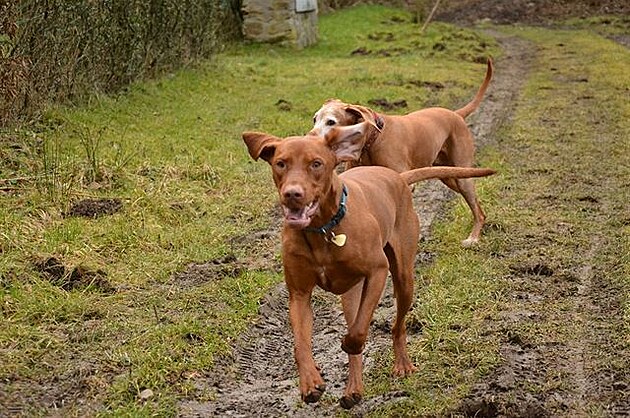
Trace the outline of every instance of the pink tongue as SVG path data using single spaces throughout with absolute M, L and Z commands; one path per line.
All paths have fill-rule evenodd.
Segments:
M 291 210 L 287 212 L 286 217 L 289 220 L 297 220 L 302 219 L 306 217 L 306 212 L 304 207 L 303 209 L 299 210 Z
M 307 213 L 306 208 L 302 208 L 301 210 L 286 210 L 285 215 L 285 222 L 289 225 L 295 227 L 302 228 L 306 227 L 310 223 L 310 219 Z

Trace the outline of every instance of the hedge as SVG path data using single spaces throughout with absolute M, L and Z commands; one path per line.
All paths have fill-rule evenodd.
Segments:
M 134 81 L 153 77 L 210 56 L 231 40 L 238 39 L 241 33 L 240 0 L 22 0 L 18 2 L 10 0 L 0 0 L 0 126 L 33 117 L 49 104 L 77 101 L 95 93 L 113 93 Z

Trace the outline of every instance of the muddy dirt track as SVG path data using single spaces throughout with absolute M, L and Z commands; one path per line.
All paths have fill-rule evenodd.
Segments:
M 180 416 L 187 417 L 218 416 L 292 416 L 296 417 L 323 416 L 334 416 L 339 409 L 337 401 L 342 394 L 346 378 L 347 356 L 340 348 L 340 341 L 345 332 L 345 324 L 338 297 L 318 290 L 314 297 L 315 327 L 313 341 L 315 359 L 322 369 L 328 385 L 322 402 L 312 405 L 305 405 L 298 401 L 297 375 L 292 354 L 292 338 L 287 312 L 287 293 L 283 283 L 274 289 L 263 301 L 258 318 L 246 333 L 235 343 L 233 359 L 223 359 L 214 376 L 196 383 L 216 396 L 216 402 L 183 401 L 180 406 Z M 504 58 L 495 63 L 496 75 L 481 107 L 469 120 L 477 143 L 480 147 L 492 140 L 493 134 L 510 116 L 520 84 L 527 78 L 528 62 L 534 48 L 525 41 L 493 33 L 499 40 L 505 52 Z M 427 181 L 414 190 L 414 203 L 421 221 L 421 234 L 426 239 L 431 233 L 431 225 L 448 200 L 456 196 L 438 181 Z M 394 314 L 394 300 L 389 286 L 375 314 L 364 356 L 365 374 L 372 366 L 371 354 L 391 347 L 390 320 Z M 280 241 L 278 225 L 268 231 L 262 231 L 251 237 L 240 238 L 239 242 L 268 249 L 268 253 L 256 255 L 272 261 Z M 352 410 L 353 414 L 359 416 L 384 403 L 405 399 L 406 393 L 394 392 L 376 398 L 366 399 Z M 431 262 L 434 255 L 420 251 L 417 257 L 417 264 Z M 410 330 L 410 340 L 415 334 Z
M 597 15 L 617 14 L 621 15 L 628 14 L 630 7 L 626 1 L 620 0 L 514 0 L 508 1 L 486 0 L 452 0 L 438 9 L 435 19 L 463 25 L 469 25 L 481 21 L 490 21 L 496 24 L 508 24 L 519 23 L 532 25 L 549 24 L 570 17 L 583 17 Z
M 604 416 L 630 416 L 630 403 L 628 373 L 594 369 L 591 359 L 593 346 L 613 346 L 606 328 L 614 325 L 619 309 L 618 295 L 603 281 L 595 280 L 594 258 L 604 238 L 595 236 L 585 250 L 580 265 L 567 277 L 555 273 L 553 265 L 533 262 L 526 265 L 514 265 L 511 279 L 513 298 L 498 320 L 487 324 L 487 336 L 501 341 L 500 352 L 502 363 L 482 382 L 476 383 L 467 398 L 445 416 L 514 417 L 583 416 L 591 400 L 606 405 Z M 179 404 L 179 415 L 185 417 L 220 416 L 288 416 L 292 417 L 335 416 L 340 410 L 337 401 L 342 393 L 346 377 L 347 357 L 340 348 L 340 340 L 346 330 L 338 298 L 318 290 L 314 296 L 315 325 L 313 343 L 315 358 L 328 385 L 323 400 L 314 405 L 306 405 L 298 401 L 297 375 L 292 354 L 292 337 L 287 315 L 287 293 L 283 283 L 271 291 L 262 303 L 259 316 L 245 334 L 235 343 L 233 357 L 221 361 L 213 376 L 198 380 L 196 385 L 217 397 L 212 402 L 186 400 Z M 495 76 L 481 108 L 468 119 L 479 147 L 493 143 L 496 131 L 511 120 L 516 100 L 527 77 L 537 47 L 520 38 L 510 37 L 497 32 L 488 32 L 496 37 L 504 51 L 503 57 L 495 63 Z M 574 337 L 569 344 L 537 345 L 516 331 L 525 323 L 541 321 L 543 316 L 546 322 L 577 322 L 588 330 L 583 340 Z M 425 182 L 414 190 L 414 204 L 421 218 L 423 238 L 430 237 L 432 222 L 439 216 L 447 201 L 457 197 L 439 182 Z M 375 352 L 392 348 L 389 323 L 394 311 L 391 288 L 387 288 L 374 318 L 364 356 L 365 374 L 369 374 Z M 279 269 L 273 255 L 279 251 L 278 221 L 271 229 L 238 240 L 238 244 L 263 249 L 254 255 L 266 262 L 266 268 Z M 465 24 L 487 17 L 499 24 L 513 21 L 513 9 L 491 8 L 488 1 L 481 1 L 478 15 L 467 14 L 465 8 L 444 14 L 443 18 Z M 350 411 L 353 416 L 367 415 L 377 407 L 405 400 L 409 395 L 403 392 L 392 392 L 380 396 L 366 399 Z M 564 297 L 576 311 L 547 313 L 538 311 L 540 299 Z M 552 388 L 533 392 L 526 384 L 544 384 L 552 374 L 562 375 L 570 391 Z M 539 22 L 542 15 L 535 13 L 540 1 L 514 2 L 524 8 L 518 16 Z M 567 15 L 566 2 L 552 2 L 548 16 Z M 628 6 L 610 0 L 595 11 L 618 11 Z M 422 251 L 421 244 L 416 264 L 431 263 L 434 255 Z M 592 6 L 572 9 L 575 15 L 594 11 Z M 417 337 L 417 331 L 410 329 L 409 340 Z

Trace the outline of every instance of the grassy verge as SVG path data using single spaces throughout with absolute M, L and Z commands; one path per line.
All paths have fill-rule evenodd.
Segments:
M 530 30 L 513 32 L 538 43 L 540 52 L 535 63 L 536 69 L 526 87 L 512 128 L 508 134 L 505 146 L 514 177 L 508 194 L 514 197 L 506 202 L 519 217 L 509 228 L 510 244 L 504 252 L 511 268 L 536 265 L 548 266 L 555 281 L 561 282 L 560 292 L 545 300 L 541 309 L 547 320 L 518 330 L 526 341 L 543 346 L 558 342 L 569 346 L 577 343 L 583 347 L 586 379 L 599 382 L 600 389 L 587 396 L 586 411 L 588 415 L 602 414 L 618 401 L 619 391 L 606 389 L 610 378 L 627 380 L 629 341 L 630 278 L 627 273 L 630 265 L 630 246 L 628 222 L 629 204 L 628 182 L 630 169 L 627 163 L 630 105 L 626 99 L 630 77 L 626 70 L 630 62 L 627 49 L 590 31 L 578 30 Z M 572 370 L 561 370 L 559 381 L 546 380 L 545 385 L 557 385 L 569 392 L 577 390 L 566 377 Z M 536 389 L 544 393 L 550 387 L 542 385 Z
M 233 239 L 268 227 L 275 197 L 266 165 L 251 163 L 239 136 L 243 130 L 264 130 L 279 135 L 308 131 L 312 115 L 325 99 L 337 95 L 348 101 L 366 103 L 371 98 L 405 99 L 412 110 L 435 103 L 451 107 L 464 103 L 474 93 L 486 68 L 478 59 L 497 52 L 494 42 L 473 32 L 434 23 L 423 38 L 404 12 L 378 7 L 360 7 L 321 18 L 321 43 L 302 52 L 266 45 L 242 45 L 193 70 L 182 71 L 158 81 L 132 86 L 124 96 L 95 98 L 85 109 L 49 109 L 38 126 L 2 133 L 0 176 L 0 364 L 0 406 L 29 415 L 46 415 L 56 410 L 64 415 L 174 415 L 177 399 L 195 392 L 190 379 L 211 371 L 215 357 L 228 352 L 230 340 L 240 333 L 257 310 L 258 299 L 281 277 L 274 271 L 249 269 L 190 283 L 176 279 L 190 265 L 230 259 L 247 260 L 247 250 L 233 244 Z M 85 199 L 119 199 L 123 208 L 112 215 L 90 218 L 68 216 L 75 202 Z M 362 47 L 366 55 L 350 54 Z M 445 88 L 428 88 L 438 82 Z
M 622 392 L 606 389 L 612 379 L 627 380 L 630 323 L 630 264 L 628 166 L 630 123 L 630 106 L 627 97 L 629 55 L 625 48 L 586 30 L 502 29 L 506 32 L 529 39 L 537 45 L 538 51 L 511 125 L 496 134 L 497 145 L 485 149 L 478 158 L 482 164 L 499 168 L 500 175 L 483 181 L 480 195 L 489 216 L 482 244 L 473 251 L 461 251 L 456 243 L 467 231 L 468 208 L 456 201 L 453 211 L 438 227 L 426 250 L 440 254 L 435 264 L 420 272 L 419 301 L 412 314 L 412 324 L 421 324 L 422 334 L 412 342 L 411 352 L 421 371 L 403 381 L 391 379 L 385 366 L 372 373 L 371 395 L 402 389 L 411 395 L 411 400 L 382 407 L 374 416 L 431 416 L 438 411 L 453 411 L 459 400 L 499 362 L 498 347 L 507 332 L 534 347 L 547 347 L 548 359 L 558 355 L 555 347 L 580 347 L 579 363 L 588 382 L 598 382 L 592 392 L 579 394 L 584 403 L 580 412 L 590 416 L 605 416 L 615 402 L 621 402 Z M 548 366 L 550 375 L 530 382 L 516 380 L 518 385 L 528 385 L 528 393 L 540 397 L 557 390 L 565 394 L 578 390 L 585 383 L 574 380 L 574 369 L 558 367 L 562 360 Z M 501 323 L 500 312 L 519 312 L 518 295 L 538 295 L 534 321 Z M 516 282 L 516 276 L 523 271 L 533 272 L 528 280 Z M 553 408 L 553 400 L 544 406 Z

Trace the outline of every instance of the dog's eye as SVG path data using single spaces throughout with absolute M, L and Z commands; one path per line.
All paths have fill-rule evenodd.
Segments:
M 275 163 L 275 164 L 278 169 L 284 169 L 286 167 L 286 163 L 284 161 L 280 160 Z
M 316 160 L 311 163 L 311 167 L 314 169 L 319 169 L 324 164 L 321 161 L 317 160 Z
M 327 127 L 328 126 L 332 126 L 336 124 L 336 121 L 332 119 L 328 119 L 326 122 Z

